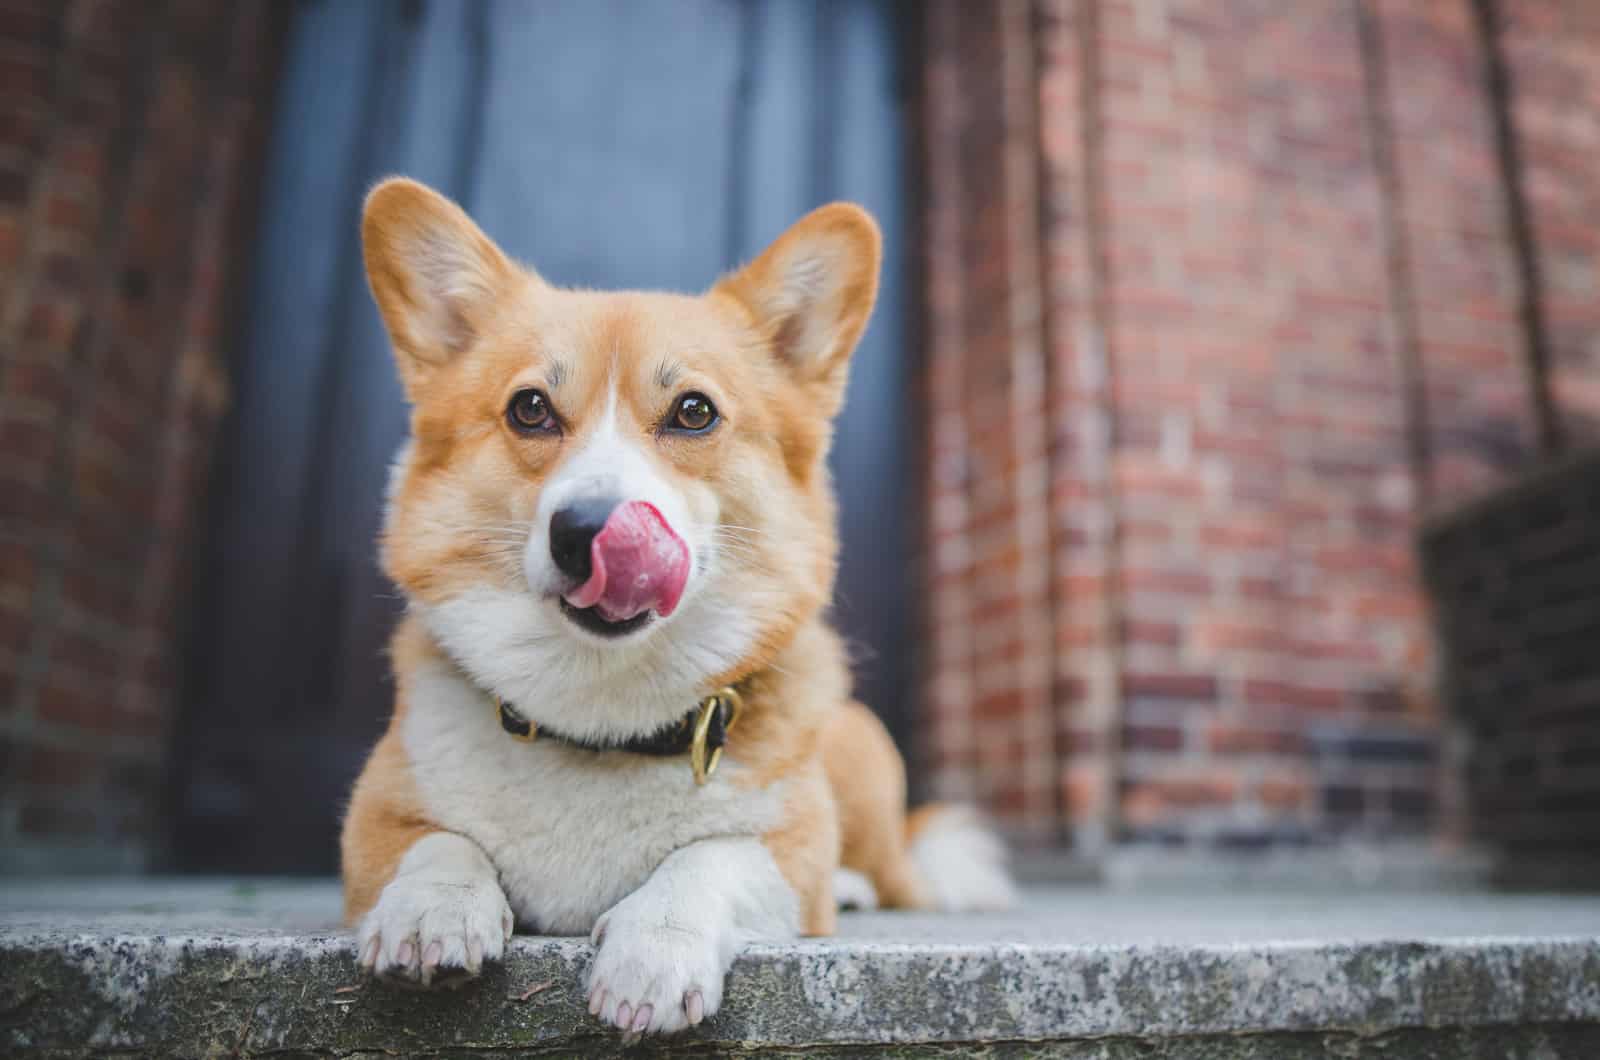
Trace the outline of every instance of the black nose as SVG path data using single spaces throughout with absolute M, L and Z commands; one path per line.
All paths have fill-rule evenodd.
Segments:
M 587 581 L 591 573 L 591 544 L 619 502 L 612 498 L 591 498 L 576 501 L 554 513 L 550 523 L 550 547 L 553 560 L 560 571 L 581 583 Z

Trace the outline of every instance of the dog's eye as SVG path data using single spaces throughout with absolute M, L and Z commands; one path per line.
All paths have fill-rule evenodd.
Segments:
M 717 418 L 717 410 L 708 397 L 697 392 L 692 392 L 679 397 L 670 420 L 670 426 L 683 431 L 698 432 L 705 430 L 714 424 Z
M 529 433 L 553 429 L 556 425 L 549 401 L 542 392 L 535 389 L 524 389 L 516 392 L 512 397 L 507 409 L 507 420 L 515 430 L 524 433 Z

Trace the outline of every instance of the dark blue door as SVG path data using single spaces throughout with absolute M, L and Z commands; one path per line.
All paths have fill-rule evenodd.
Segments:
M 356 237 L 360 199 L 381 175 L 410 174 L 456 197 L 504 247 L 558 284 L 696 290 L 756 251 L 812 206 L 840 197 L 865 203 L 884 225 L 887 253 L 881 306 L 858 354 L 833 460 L 842 500 L 844 551 L 837 616 L 856 647 L 860 692 L 898 728 L 909 706 L 907 359 L 905 347 L 906 202 L 895 24 L 889 0 L 670 0 L 301 0 L 290 30 L 246 311 L 236 345 L 235 399 L 214 497 L 214 540 L 198 602 L 192 680 L 178 752 L 176 860 L 185 868 L 321 872 L 334 868 L 337 815 L 354 773 L 390 711 L 391 690 L 381 652 L 400 605 L 373 559 L 386 468 L 403 434 L 405 414 L 386 343 L 363 280 Z

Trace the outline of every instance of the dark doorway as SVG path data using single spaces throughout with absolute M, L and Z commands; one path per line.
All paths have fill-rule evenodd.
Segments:
M 197 604 L 190 691 L 178 741 L 175 846 L 178 867 L 202 871 L 323 872 L 336 868 L 336 824 L 348 787 L 392 706 L 383 646 L 401 604 L 375 566 L 374 545 L 387 466 L 403 436 L 405 413 L 385 338 L 363 282 L 356 236 L 360 198 L 379 176 L 404 172 L 452 194 L 509 251 L 560 284 L 695 290 L 758 250 L 810 207 L 837 197 L 864 202 L 885 226 L 887 256 L 881 305 L 858 355 L 833 460 L 842 501 L 844 550 L 837 616 L 857 648 L 859 691 L 899 730 L 909 707 L 908 357 L 905 348 L 906 206 L 896 24 L 887 0 L 819 2 L 520 0 L 301 0 L 291 25 L 248 296 L 233 367 L 236 390 L 214 493 L 211 548 Z

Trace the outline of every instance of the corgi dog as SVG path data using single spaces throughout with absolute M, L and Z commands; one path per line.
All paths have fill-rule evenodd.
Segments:
M 391 720 L 354 787 L 340 841 L 346 911 L 366 973 L 423 987 L 462 982 L 501 956 L 513 931 L 589 936 L 596 950 L 584 984 L 592 1015 L 631 1036 L 682 1031 L 717 1012 L 730 963 L 746 941 L 832 933 L 838 905 L 986 910 L 1015 900 L 1000 844 L 969 809 L 931 806 L 907 817 L 904 766 L 884 727 L 851 697 L 845 650 L 825 617 L 836 566 L 835 505 L 825 461 L 851 355 L 874 307 L 881 246 L 876 223 L 854 204 L 826 205 L 802 219 L 752 262 L 699 295 L 559 289 L 504 254 L 454 203 L 416 182 L 391 178 L 369 194 L 361 223 L 365 265 L 411 407 L 410 434 L 393 467 L 381 544 L 382 563 L 408 604 L 391 646 L 398 695 Z

